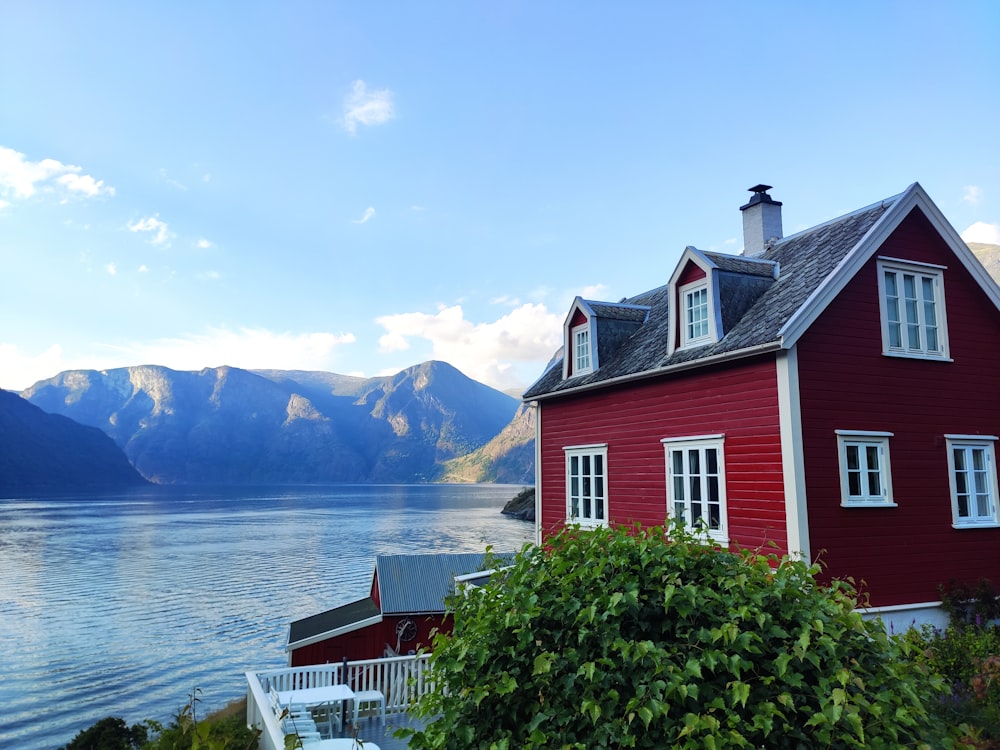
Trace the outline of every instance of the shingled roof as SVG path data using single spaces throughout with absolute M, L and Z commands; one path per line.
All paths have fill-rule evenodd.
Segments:
M 599 369 L 581 376 L 562 378 L 563 367 L 551 366 L 523 395 L 527 401 L 582 388 L 595 387 L 625 378 L 653 376 L 666 369 L 707 363 L 721 356 L 755 352 L 771 346 L 776 349 L 782 345 L 783 328 L 831 276 L 904 193 L 836 219 L 772 243 L 761 256 L 751 258 L 712 252 L 695 251 L 725 273 L 763 279 L 778 270 L 778 275 L 736 320 L 728 321 L 724 335 L 715 343 L 669 352 L 670 286 L 666 285 L 623 300 L 621 304 L 649 307 L 647 319 L 608 359 L 602 359 Z M 719 301 L 724 311 L 729 300 L 724 298 Z

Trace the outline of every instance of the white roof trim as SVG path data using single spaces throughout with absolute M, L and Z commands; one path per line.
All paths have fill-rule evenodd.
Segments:
M 362 620 L 309 637 L 286 645 L 284 651 L 289 652 L 316 643 L 335 637 L 359 630 L 382 622 L 383 618 L 381 614 L 376 616 Z
M 919 183 L 913 183 L 895 199 L 884 215 L 880 218 L 826 279 L 821 283 L 779 331 L 783 348 L 791 348 L 833 300 L 853 278 L 913 209 L 919 207 L 956 256 L 979 284 L 998 310 L 1000 310 L 1000 289 Z

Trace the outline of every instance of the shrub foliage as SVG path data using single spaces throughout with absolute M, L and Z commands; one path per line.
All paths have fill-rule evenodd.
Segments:
M 879 624 L 864 621 L 855 611 L 856 592 L 843 581 L 824 588 L 815 581 L 816 566 L 755 551 L 732 552 L 707 546 L 678 528 L 650 528 L 584 530 L 570 526 L 537 548 L 525 547 L 513 567 L 481 589 L 452 597 L 456 625 L 451 636 L 437 635 L 432 658 L 436 686 L 416 707 L 416 714 L 434 721 L 410 738 L 411 749 L 526 748 L 884 748 L 919 747 L 942 730 L 930 727 L 925 702 L 936 697 L 943 683 L 900 652 L 908 646 L 889 638 Z M 948 747 L 951 742 L 938 736 L 933 747 Z

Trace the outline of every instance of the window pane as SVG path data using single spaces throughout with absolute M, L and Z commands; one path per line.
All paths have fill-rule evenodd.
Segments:
M 718 474 L 718 455 L 716 449 L 706 449 L 705 453 L 706 473 L 709 474 Z
M 848 471 L 857 471 L 860 467 L 860 457 L 859 446 L 850 444 L 846 446 L 847 464 Z
M 676 475 L 683 475 L 684 471 L 683 466 L 683 451 L 676 450 L 671 452 L 672 468 L 672 472 Z
M 708 494 L 707 499 L 711 502 L 718 502 L 720 498 L 719 491 L 719 480 L 718 476 L 711 476 L 707 478 L 708 490 Z
M 698 449 L 688 450 L 688 469 L 691 474 L 694 475 L 700 474 L 700 453 Z
M 721 513 L 719 504 L 715 503 L 710 503 L 708 509 L 709 516 L 708 519 L 709 528 L 715 530 L 721 529 Z

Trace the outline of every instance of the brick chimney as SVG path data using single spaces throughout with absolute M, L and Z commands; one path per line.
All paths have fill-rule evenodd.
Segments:
M 760 184 L 748 189 L 754 194 L 748 203 L 740 207 L 743 217 L 744 246 L 743 255 L 752 257 L 762 255 L 772 240 L 782 239 L 781 202 L 775 201 L 766 193 L 772 186 Z

